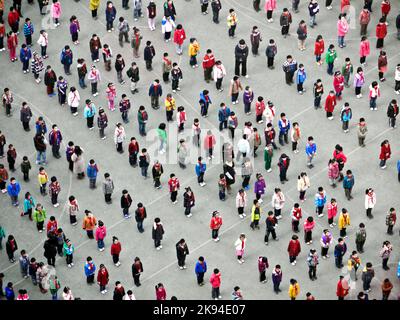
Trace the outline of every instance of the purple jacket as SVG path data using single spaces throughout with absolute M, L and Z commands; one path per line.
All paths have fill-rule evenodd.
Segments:
M 265 185 L 265 181 L 264 179 L 262 180 L 257 180 L 255 183 L 254 188 L 254 192 L 257 194 L 263 195 L 265 193 L 266 183 Z
M 70 26 L 70 33 L 73 34 L 77 33 L 78 31 L 78 25 L 75 23 L 71 23 Z
M 254 92 L 251 92 L 251 95 L 249 91 L 245 91 L 243 95 L 243 100 L 244 104 L 251 104 L 254 98 Z

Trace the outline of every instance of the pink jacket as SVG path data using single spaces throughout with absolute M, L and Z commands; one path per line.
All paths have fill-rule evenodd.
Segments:
M 364 40 L 366 41 L 361 41 L 360 44 L 359 53 L 360 57 L 368 56 L 370 53 L 370 44 L 368 40 Z
M 349 29 L 349 26 L 346 19 L 340 19 L 342 20 L 338 20 L 337 24 L 337 28 L 338 36 L 345 36 Z
M 62 10 L 61 9 L 61 3 L 59 2 L 55 3 L 54 2 L 51 6 L 51 16 L 54 18 L 60 18 Z
M 330 179 L 334 179 L 338 178 L 339 174 L 339 167 L 337 162 L 333 163 L 328 165 L 328 178 Z
M 271 11 L 275 10 L 277 5 L 276 4 L 276 0 L 266 0 L 264 10 L 265 8 L 265 12 L 267 11 Z
M 304 231 L 307 232 L 312 231 L 315 225 L 315 221 L 311 222 L 311 223 L 306 220 L 304 223 Z
M 337 204 L 333 205 L 330 202 L 328 205 L 328 219 L 333 219 L 337 214 Z
M 106 235 L 106 227 L 104 226 L 100 227 L 98 227 L 95 232 L 95 237 L 96 241 L 100 240 L 104 240 L 104 239 Z
M 219 288 L 221 283 L 221 273 L 215 274 L 213 273 L 210 278 L 210 282 L 213 288 Z

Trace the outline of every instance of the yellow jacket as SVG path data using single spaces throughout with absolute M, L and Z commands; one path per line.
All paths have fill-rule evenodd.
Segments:
M 40 185 L 44 184 L 48 182 L 48 177 L 47 173 L 41 174 L 39 172 L 38 177 L 38 181 Z
M 227 18 L 227 23 L 229 27 L 230 27 L 237 24 L 237 20 L 238 21 L 236 13 L 235 12 L 232 16 L 231 13 Z
M 173 97 L 171 100 L 165 99 L 165 103 L 166 111 L 170 111 L 176 109 L 176 105 L 175 100 Z
M 100 5 L 100 0 L 90 0 L 89 7 L 90 10 L 94 10 L 98 8 Z
M 198 53 L 200 49 L 200 47 L 198 43 L 197 42 L 195 43 L 191 43 L 189 44 L 189 48 L 188 50 L 189 56 L 196 56 Z
M 297 283 L 294 285 L 291 284 L 289 287 L 289 297 L 292 298 L 296 298 L 300 292 L 300 287 L 298 283 Z
M 259 221 L 261 219 L 262 211 L 261 207 L 258 208 L 259 210 L 257 215 L 255 211 L 257 206 L 253 205 L 251 215 L 251 220 L 252 222 L 257 221 Z
M 340 230 L 347 227 L 349 224 L 350 226 L 350 218 L 349 214 L 345 215 L 347 216 L 345 217 L 342 212 L 339 217 L 338 224 L 339 230 Z

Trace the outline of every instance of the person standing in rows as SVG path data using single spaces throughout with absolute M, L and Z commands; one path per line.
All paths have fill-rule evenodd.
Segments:
M 381 286 L 382 292 L 382 300 L 389 300 L 389 297 L 391 292 L 393 288 L 393 285 L 387 277 L 383 282 Z
M 375 272 L 372 263 L 368 262 L 367 262 L 362 272 L 362 275 L 363 289 L 365 293 L 369 293 L 371 290 L 371 283 L 374 277 L 375 277 Z
M 103 108 L 99 108 L 98 118 L 97 119 L 97 123 L 99 130 L 100 138 L 103 140 L 107 139 L 106 138 L 106 136 L 104 132 L 108 125 L 108 118 Z
M 355 241 L 357 250 L 359 253 L 363 253 L 364 252 L 363 247 L 365 243 L 367 236 L 364 223 L 360 223 L 357 231 L 355 237 Z
M 333 242 L 333 238 L 332 234 L 328 229 L 324 229 L 321 238 L 320 242 L 321 246 L 321 255 L 323 259 L 325 259 L 329 258 L 328 252 L 329 248 Z
M 140 80 L 139 75 L 139 69 L 136 63 L 137 62 L 132 62 L 131 66 L 127 71 L 126 73 L 129 78 L 130 78 L 131 82 L 130 86 L 130 90 L 132 94 L 138 93 L 139 91 L 137 88 L 137 84 L 139 81 Z
M 95 234 L 95 238 L 97 242 L 97 246 L 100 252 L 104 251 L 105 249 L 104 240 L 107 234 L 107 230 L 105 225 L 104 225 L 103 221 L 99 220 L 98 222 L 98 226 L 96 229 Z
M 309 216 L 304 223 L 303 227 L 304 229 L 304 235 L 305 239 L 304 239 L 306 244 L 309 245 L 312 243 L 312 231 L 314 228 L 316 223 L 315 222 L 313 218 L 314 217 Z
M 137 205 L 137 208 L 135 212 L 135 219 L 137 223 L 137 227 L 139 232 L 142 233 L 144 232 L 143 223 L 144 221 L 147 217 L 146 209 L 140 201 Z
M 125 84 L 125 80 L 123 78 L 123 73 L 122 73 L 125 67 L 125 62 L 121 54 L 117 54 L 115 64 L 114 66 L 117 73 L 117 77 L 118 81 L 121 85 Z
M 294 266 L 295 266 L 297 261 L 296 260 L 297 256 L 300 254 L 301 250 L 301 246 L 297 235 L 293 235 L 288 245 L 287 252 L 288 250 L 289 258 L 289 262 Z
M 343 238 L 339 237 L 337 241 L 338 241 L 334 249 L 335 263 L 335 264 L 337 268 L 341 268 L 344 266 L 342 262 L 343 262 L 343 258 L 347 251 L 347 246 L 343 239 Z
M 133 201 L 130 195 L 126 189 L 125 188 L 122 192 L 122 194 L 120 202 L 121 207 L 123 210 L 123 214 L 125 219 L 127 219 L 131 217 L 129 213 L 129 209 Z
M 393 230 L 394 226 L 396 223 L 397 218 L 396 214 L 396 210 L 394 208 L 390 208 L 390 209 L 386 216 L 386 225 L 388 226 L 387 230 L 387 234 L 392 235 L 393 235 Z
M 393 128 L 394 130 L 396 127 L 396 119 L 399 113 L 399 107 L 397 103 L 397 100 L 393 99 L 389 104 L 387 111 L 387 115 L 389 119 L 389 127 Z
M 246 245 L 246 241 L 247 241 L 245 234 L 240 234 L 239 238 L 236 240 L 234 244 L 236 253 L 237 260 L 239 264 L 240 264 L 244 263 L 245 259 L 244 261 L 243 257 Z
M 299 24 L 297 29 L 298 43 L 298 48 L 300 51 L 304 51 L 306 49 L 305 44 L 306 39 L 308 34 L 307 31 L 307 26 L 304 20 L 301 20 Z
M 364 6 L 360 13 L 359 17 L 360 31 L 360 35 L 362 36 L 366 36 L 367 32 L 367 28 L 370 21 L 370 13 L 367 6 Z
M 94 160 L 95 159 L 91 159 L 89 162 L 89 163 L 86 170 L 87 176 L 89 180 L 89 185 L 90 189 L 94 189 L 96 188 L 96 184 L 97 176 L 99 170 L 97 165 Z
M 111 251 L 111 255 L 115 266 L 119 267 L 121 264 L 119 260 L 120 253 L 122 249 L 121 246 L 121 244 L 118 238 L 114 236 L 113 236 L 112 240 Z
M 310 249 L 310 251 L 307 257 L 307 263 L 309 268 L 308 275 L 309 273 L 309 278 L 313 281 L 317 279 L 316 273 L 317 269 L 317 265 L 319 264 L 319 258 L 317 253 L 315 249 Z
M 154 47 L 151 42 L 152 41 L 147 41 L 144 50 L 144 59 L 146 64 L 146 68 L 148 71 L 152 71 L 153 70 L 152 66 L 152 62 L 153 58 L 156 54 Z
M 85 264 L 84 269 L 87 280 L 87 284 L 93 284 L 94 282 L 95 273 L 96 269 L 96 265 L 94 263 L 92 259 L 92 257 L 88 256 Z
M 24 74 L 29 73 L 30 69 L 29 68 L 29 63 L 32 56 L 32 54 L 31 50 L 26 44 L 22 44 L 20 51 L 20 59 L 22 63 L 22 69 Z
M 347 170 L 346 173 L 346 175 L 343 180 L 343 186 L 345 193 L 346 198 L 350 201 L 353 197 L 351 194 L 353 186 L 354 186 L 355 180 L 351 170 Z
M 129 23 L 123 18 L 125 17 L 120 17 L 119 19 L 118 28 L 119 34 L 118 39 L 119 37 L 119 43 L 122 48 L 123 46 L 123 41 L 125 38 L 125 42 L 128 43 L 129 43 Z
M 104 265 L 105 264 L 100 264 L 99 269 L 97 276 L 97 283 L 98 283 L 100 287 L 100 291 L 103 295 L 107 293 L 106 287 L 109 281 L 109 275 L 108 271 Z
M 104 44 L 102 50 L 102 55 L 105 68 L 106 71 L 111 71 L 111 65 L 112 55 L 112 51 L 108 44 Z
M 90 80 L 91 86 L 91 92 L 94 97 L 95 97 L 99 94 L 98 89 L 98 83 L 99 83 L 101 79 L 100 77 L 100 73 L 97 68 L 93 65 L 92 64 L 88 77 L 89 82 Z
M 7 154 L 7 161 L 9 165 L 9 168 L 11 172 L 15 172 L 16 171 L 15 167 L 15 163 L 17 158 L 17 153 L 15 148 L 13 144 L 9 144 Z
M 376 27 L 376 39 L 377 37 L 376 48 L 378 49 L 382 49 L 384 46 L 384 40 L 387 34 L 387 30 L 386 19 L 383 17 L 381 17 Z
M 114 31 L 113 23 L 116 17 L 116 14 L 117 12 L 115 7 L 111 1 L 107 1 L 105 12 L 106 24 L 107 24 L 106 27 L 107 31 L 110 32 Z
M 284 152 L 280 157 L 278 161 L 279 172 L 280 182 L 283 184 L 288 181 L 287 176 L 287 171 L 290 164 L 290 159 Z
M 264 244 L 267 245 L 268 245 L 269 241 L 269 235 L 271 234 L 273 239 L 276 241 L 278 241 L 279 240 L 277 236 L 276 235 L 275 229 L 278 223 L 278 219 L 277 219 L 272 211 L 268 211 L 268 216 L 266 220 L 266 233 L 264 239 Z
M 290 279 L 289 292 L 289 296 L 291 300 L 296 300 L 296 299 L 300 292 L 300 287 L 296 279 Z
M 280 17 L 281 34 L 282 34 L 285 39 L 289 33 L 290 24 L 292 23 L 292 16 L 288 9 L 286 8 L 284 8 L 282 13 Z
M 382 248 L 380 251 L 380 256 L 382 259 L 382 266 L 385 271 L 390 270 L 390 269 L 387 264 L 391 254 L 393 248 L 392 244 L 388 241 L 387 240 L 383 242 Z
M 292 209 L 291 215 L 292 225 L 292 231 L 297 233 L 299 232 L 299 228 L 300 221 L 302 217 L 302 210 L 299 204 L 297 203 L 295 203 Z
M 380 167 L 381 169 L 385 169 L 386 167 L 386 162 L 391 156 L 391 148 L 388 140 L 384 140 L 381 144 L 380 155 L 379 154 L 380 163 Z
M 68 200 L 69 200 L 68 202 L 70 221 L 71 225 L 73 225 L 73 226 L 77 225 L 76 215 L 79 211 L 79 206 L 77 201 L 73 195 L 71 195 Z
M 184 239 L 180 239 L 176 245 L 176 250 L 178 262 L 178 267 L 179 265 L 180 270 L 186 269 L 187 268 L 185 264 L 186 255 L 190 254 L 189 253 L 189 250 L 187 245 Z
M 227 23 L 229 28 L 228 31 L 228 36 L 233 39 L 235 36 L 235 32 L 237 25 L 238 19 L 235 10 L 231 8 L 230 10 L 229 8 L 229 14 L 227 18 Z
M 286 58 L 286 60 L 283 65 L 283 70 L 285 74 L 286 84 L 290 85 L 295 82 L 293 80 L 293 79 L 295 71 L 297 70 L 297 63 L 290 54 Z
M 350 256 L 349 260 L 348 261 L 348 269 L 351 276 L 351 273 L 354 269 L 354 280 L 356 281 L 358 280 L 357 275 L 357 271 L 359 268 L 361 264 L 361 260 L 358 255 L 357 251 L 353 251 Z
M 247 78 L 249 77 L 247 73 L 247 59 L 249 51 L 248 47 L 246 44 L 244 39 L 241 39 L 235 48 L 235 75 L 239 77 L 241 75 Z M 240 71 L 240 67 L 241 69 L 241 74 Z
M 140 280 L 140 276 L 143 272 L 143 265 L 139 257 L 135 257 L 134 262 L 132 265 L 132 275 L 134 279 L 134 282 L 137 287 L 141 286 Z
M 337 282 L 336 294 L 338 298 L 338 300 L 344 300 L 344 299 L 349 293 L 349 287 L 348 282 L 345 278 L 344 280 L 344 276 L 341 275 L 340 274 L 338 284 Z
M 85 210 L 85 217 L 84 220 L 83 218 L 82 229 L 85 230 L 89 239 L 94 239 L 94 234 L 93 232 L 97 224 L 97 220 L 94 216 L 91 211 L 87 210 Z
M 152 239 L 154 240 L 154 244 L 157 251 L 158 250 L 162 249 L 161 241 L 162 241 L 164 233 L 165 233 L 163 225 L 161 222 L 160 218 L 155 218 L 152 230 Z

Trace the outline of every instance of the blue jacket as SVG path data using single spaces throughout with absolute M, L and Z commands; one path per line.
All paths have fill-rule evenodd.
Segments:
M 5 295 L 7 300 L 15 300 L 15 294 L 13 290 L 7 287 L 5 289 Z
M 283 125 L 283 121 L 280 119 L 278 122 L 279 129 L 280 133 L 281 133 L 285 134 L 289 132 L 291 125 L 289 120 L 287 118 L 286 120 L 287 122 L 285 128 Z
M 315 154 L 317 149 L 316 145 L 314 142 L 311 146 L 308 142 L 306 145 L 306 149 L 305 150 L 307 155 L 309 156 Z
M 30 60 L 32 56 L 31 49 L 29 48 L 26 49 L 28 50 L 24 50 L 23 48 L 21 48 L 20 53 L 20 60 L 23 61 L 28 61 Z
M 7 187 L 7 191 L 10 196 L 18 196 L 19 192 L 20 194 L 21 189 L 20 185 L 17 181 L 14 185 L 10 183 Z
M 206 164 L 204 163 L 197 163 L 195 167 L 195 171 L 197 176 L 200 176 L 200 173 L 204 173 L 206 170 Z
M 397 272 L 397 276 L 400 280 L 400 262 L 399 260 Z
M 24 36 L 32 35 L 34 32 L 34 26 L 32 22 L 31 23 L 29 26 L 26 22 L 24 25 L 23 30 Z
M 400 160 L 398 160 L 397 165 L 397 169 L 399 173 L 400 171 Z
M 154 88 L 154 84 L 152 84 L 149 89 L 149 96 L 156 96 L 156 94 Z M 160 84 L 158 87 L 158 96 L 162 96 L 162 87 Z
M 347 110 L 349 111 L 345 111 L 344 108 L 341 112 L 341 119 L 343 122 L 348 121 L 352 118 L 352 110 L 350 109 Z
M 230 110 L 231 109 L 227 107 L 224 109 L 221 108 L 218 113 L 218 118 L 220 122 L 227 121 L 228 117 L 229 117 L 231 112 Z
M 85 106 L 84 111 L 84 118 L 86 118 L 93 117 L 96 113 L 96 106 L 93 104 L 91 104 L 91 108 L 87 106 Z
M 109 10 L 108 6 L 105 11 L 106 19 L 107 22 L 113 22 L 115 20 L 116 16 L 116 10 L 114 6 L 113 6 L 111 10 Z
M 26 213 L 29 209 L 33 209 L 36 205 L 36 203 L 35 199 L 31 196 L 31 198 L 32 202 L 27 199 L 24 199 L 24 212 Z
M 73 60 L 73 54 L 71 50 L 70 53 L 67 53 L 65 49 L 63 49 L 60 56 L 61 63 L 64 65 L 71 65 Z
M 304 83 L 307 77 L 306 74 L 305 70 L 302 70 L 298 69 L 296 78 L 296 82 L 297 84 Z
M 342 246 L 338 244 L 335 246 L 334 251 L 334 256 L 337 257 L 344 256 L 347 251 L 347 246 L 345 242 Z
M 316 207 L 323 207 L 326 203 L 327 199 L 325 194 L 323 198 L 321 198 L 321 196 L 319 194 L 318 192 L 315 196 L 314 202 Z
M 208 96 L 208 102 L 207 104 L 206 99 L 203 93 L 200 93 L 200 100 L 199 102 L 202 107 L 203 105 L 208 107 L 208 105 L 212 103 L 211 100 L 210 96 Z
M 202 264 L 198 261 L 195 266 L 195 273 L 197 274 L 202 273 L 206 273 L 207 271 L 207 266 L 206 261 L 203 261 L 203 264 Z M 399 265 L 400 267 L 400 264 Z
M 91 264 L 92 268 L 93 269 L 89 270 L 89 265 L 87 262 L 84 267 L 85 274 L 87 277 L 91 275 L 94 275 L 96 270 L 96 267 L 94 263 Z
M 352 188 L 353 187 L 355 182 L 354 175 L 352 175 L 352 178 L 348 178 L 347 176 L 344 177 L 343 184 L 343 188 L 348 189 Z
M 87 174 L 88 178 L 95 178 L 97 177 L 98 169 L 96 164 L 93 165 L 89 164 L 87 168 Z

